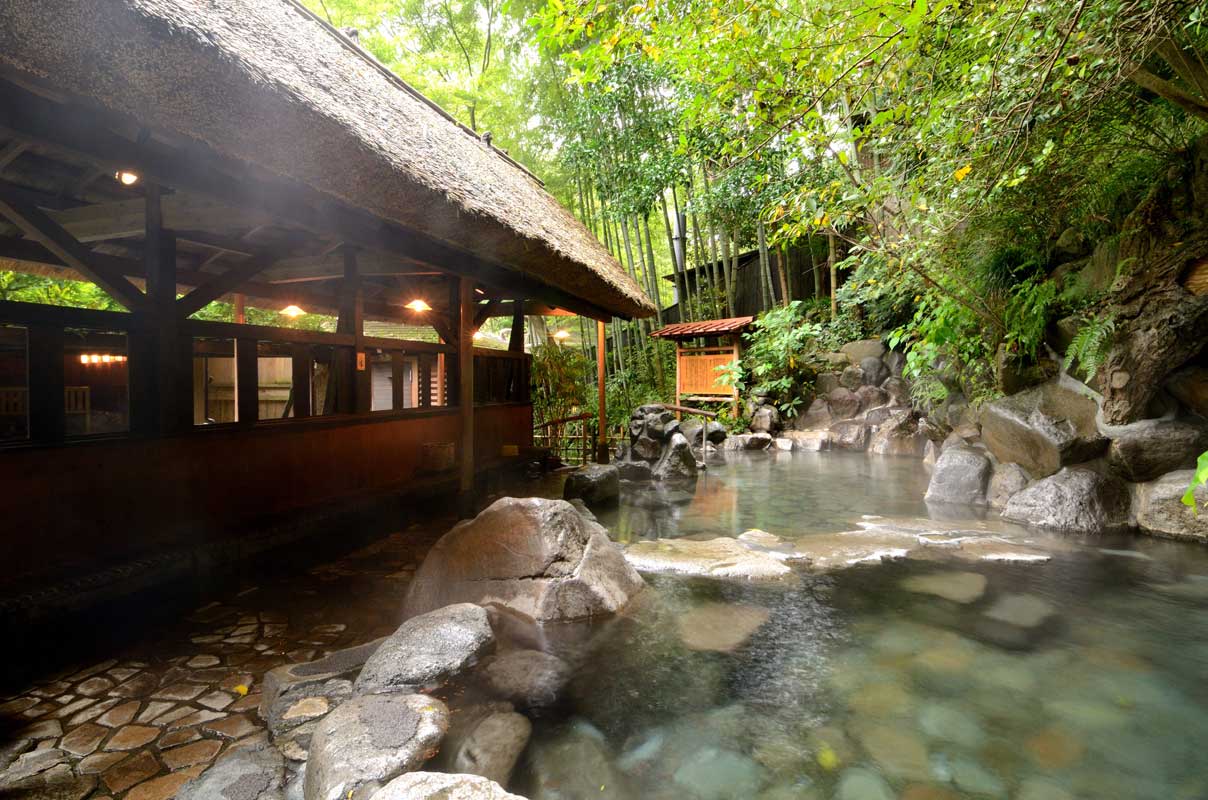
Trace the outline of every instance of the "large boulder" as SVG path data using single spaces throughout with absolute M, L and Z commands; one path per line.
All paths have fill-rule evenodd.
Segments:
M 653 466 L 652 473 L 653 477 L 659 480 L 667 481 L 696 479 L 697 473 L 697 464 L 695 456 L 687 439 L 678 432 L 672 435 L 657 463 Z
M 1077 532 L 1095 533 L 1120 529 L 1128 526 L 1129 496 L 1127 488 L 1117 479 L 1102 475 L 1089 468 L 1064 468 L 1056 474 L 1039 480 L 1011 497 L 1006 504 L 1003 518 L 1040 527 Z
M 1191 366 L 1185 367 L 1174 373 L 1165 381 L 1164 386 L 1168 392 L 1188 409 L 1202 417 L 1208 419 L 1208 367 Z
M 662 450 L 660 442 L 649 436 L 644 434 L 633 439 L 631 446 L 631 453 L 635 456 L 649 462 L 655 461 L 660 457 Z
M 858 364 L 866 358 L 872 357 L 881 358 L 886 352 L 886 348 L 880 339 L 867 339 L 850 342 L 840 347 L 840 352 L 848 356 L 851 361 Z
M 372 795 L 372 800 L 526 800 L 520 796 L 509 793 L 494 781 L 473 774 L 453 774 L 433 772 L 413 772 L 398 777 Z
M 470 603 L 457 603 L 408 619 L 389 637 L 366 663 L 355 684 L 357 693 L 425 691 L 437 688 L 478 661 L 493 645 L 495 640 L 486 608 Z
M 324 693 L 321 688 L 335 680 L 354 678 L 368 660 L 387 639 L 383 637 L 365 644 L 333 652 L 315 661 L 279 666 L 265 673 L 262 683 L 261 701 L 258 709 L 260 716 L 266 720 L 270 718 L 274 706 L 282 706 L 281 700 L 289 704 L 317 693 Z
M 1044 477 L 1054 474 L 1064 466 L 1088 461 L 1102 454 L 1108 442 L 1099 432 L 1096 423 L 1097 406 L 1094 400 L 1054 380 L 1042 385 L 986 405 L 981 412 L 981 436 L 983 441 L 1000 462 L 1018 463 L 1035 477 Z
M 840 385 L 849 390 L 854 391 L 865 383 L 865 375 L 864 370 L 859 366 L 853 365 L 845 368 L 840 375 Z
M 889 402 L 895 405 L 910 405 L 911 401 L 909 386 L 905 380 L 899 377 L 889 377 L 879 387 L 889 395 Z
M 1198 514 L 1181 501 L 1194 475 L 1194 470 L 1181 470 L 1170 473 L 1152 481 L 1135 485 L 1133 493 L 1133 512 L 1137 526 L 1148 533 L 1169 538 L 1194 540 L 1208 542 L 1208 511 L 1204 510 L 1208 502 L 1208 488 L 1199 485 L 1193 495 L 1199 509 Z
M 693 417 L 681 421 L 679 432 L 687 439 L 692 446 L 696 447 L 702 444 L 703 436 L 705 425 L 701 419 Z
M 1111 440 L 1108 452 L 1108 464 L 1123 478 L 1132 482 L 1148 481 L 1170 472 L 1193 467 L 1199 454 L 1208 449 L 1208 422 L 1195 418 L 1181 419 L 1160 419 L 1144 420 L 1127 425 L 1108 427 L 1105 432 Z
M 566 501 L 536 498 L 501 498 L 471 520 L 460 522 L 434 545 L 415 576 L 404 605 L 407 618 L 453 603 L 465 602 L 503 606 L 539 622 L 561 621 L 611 614 L 622 608 L 644 585 L 601 526 L 585 519 Z
M 706 424 L 704 430 L 705 439 L 710 443 L 716 445 L 721 444 L 728 437 L 728 432 L 725 426 L 718 422 L 710 420 Z
M 991 470 L 990 460 L 980 451 L 964 445 L 954 445 L 943 450 L 935 464 L 925 497 L 926 502 L 972 505 L 984 505 L 986 501 L 986 488 Z
M 832 416 L 830 406 L 825 398 L 820 397 L 813 400 L 804 414 L 800 414 L 793 419 L 792 428 L 797 431 L 807 431 L 826 430 L 834 420 Z
M 869 426 L 860 420 L 847 420 L 833 423 L 830 430 L 830 446 L 836 449 L 850 450 L 863 452 L 868 446 L 870 435 Z
M 1027 473 L 1020 465 L 1012 463 L 999 463 L 994 466 L 987 493 L 988 504 L 993 508 L 998 509 L 1004 508 L 1011 497 L 1026 488 L 1031 479 Z
M 767 450 L 772 444 L 772 437 L 765 433 L 753 433 L 728 436 L 721 445 L 723 450 L 731 451 L 752 450 Z
M 631 481 L 647 481 L 652 479 L 652 472 L 650 464 L 644 461 L 622 461 L 617 464 L 618 475 L 620 479 Z
M 441 749 L 440 758 L 443 767 L 453 772 L 477 775 L 506 786 L 521 754 L 531 738 L 532 725 L 526 716 L 504 708 L 471 715 L 463 729 L 455 733 L 453 724 Z
M 818 452 L 830 449 L 830 432 L 826 430 L 805 430 L 801 431 L 789 431 L 783 436 L 792 442 L 793 450 L 807 452 Z
M 883 381 L 890 377 L 890 371 L 881 358 L 870 356 L 863 359 L 859 362 L 860 367 L 863 371 L 863 378 L 865 385 L 876 387 L 880 386 Z
M 850 419 L 859 413 L 861 406 L 860 398 L 852 391 L 841 387 L 830 392 L 826 397 L 832 417 L 837 420 Z
M 860 408 L 865 411 L 882 406 L 890 401 L 890 396 L 885 390 L 873 385 L 865 385 L 858 388 L 854 393 L 860 402 Z
M 872 436 L 868 449 L 872 454 L 916 457 L 922 458 L 927 439 L 919 430 L 910 408 L 893 410 Z
M 564 500 L 580 498 L 590 506 L 598 506 L 618 503 L 620 489 L 618 467 L 614 465 L 592 464 L 580 468 L 567 475 L 563 492 Z
M 817 391 L 819 395 L 825 395 L 836 389 L 841 387 L 841 372 L 824 372 L 817 375 L 814 382 Z
M 888 351 L 882 358 L 892 377 L 898 379 L 902 378 L 907 359 L 905 353 L 898 351 Z
M 781 427 L 781 419 L 779 411 L 774 405 L 766 404 L 758 407 L 752 416 L 750 426 L 751 431 L 773 434 L 779 431 Z
M 285 800 L 285 761 L 279 751 L 265 741 L 259 744 L 233 748 L 196 778 L 183 785 L 174 796 L 178 800 Z
M 362 695 L 348 701 L 319 722 L 311 742 L 304 784 L 304 800 L 368 800 L 379 789 L 396 776 L 416 769 L 434 755 L 448 727 L 448 711 L 440 700 L 421 694 Z

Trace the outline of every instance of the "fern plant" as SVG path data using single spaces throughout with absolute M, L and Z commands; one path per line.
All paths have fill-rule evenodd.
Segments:
M 1068 371 L 1076 360 L 1088 378 L 1095 375 L 1106 359 L 1111 347 L 1115 332 L 1115 316 L 1110 314 L 1089 318 L 1078 331 L 1067 350 L 1063 364 L 1063 368 Z
M 1208 486 L 1208 452 L 1204 452 L 1199 457 L 1197 461 L 1197 466 L 1191 482 L 1181 500 L 1182 503 L 1190 507 L 1193 513 L 1198 515 L 1198 509 L 1196 504 L 1195 493 L 1197 488 L 1201 486 Z

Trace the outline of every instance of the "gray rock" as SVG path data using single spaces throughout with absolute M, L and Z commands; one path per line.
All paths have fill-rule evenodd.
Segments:
M 651 465 L 644 461 L 622 461 L 617 464 L 618 474 L 620 479 L 631 481 L 647 481 L 652 479 Z
M 705 428 L 705 437 L 708 442 L 717 445 L 725 441 L 728 435 L 726 427 L 720 423 L 711 420 L 706 423 Z
M 731 435 L 722 443 L 722 449 L 728 451 L 755 450 L 766 450 L 771 446 L 772 437 L 765 433 Z
M 864 370 L 859 366 L 853 365 L 845 368 L 841 373 L 839 382 L 841 386 L 853 392 L 865 383 L 865 375 Z
M 480 606 L 469 603 L 458 603 L 410 618 L 392 634 L 366 663 L 355 684 L 356 693 L 363 693 L 429 690 L 440 686 L 473 664 L 492 647 L 495 641 L 487 611 Z
M 1193 468 L 1200 453 L 1208 449 L 1208 423 L 1195 418 L 1143 420 L 1132 424 L 1109 428 L 1105 431 L 1111 440 L 1108 452 L 1108 464 L 1124 479 L 1133 482 L 1145 482 L 1176 470 Z
M 951 770 L 953 781 L 961 790 L 980 797 L 1005 798 L 1007 794 L 1007 788 L 1003 781 L 984 767 L 967 758 L 956 758 L 951 764 Z
M 696 447 L 702 445 L 702 437 L 705 427 L 704 423 L 700 418 L 691 417 L 682 421 L 679 430 L 689 442 L 692 446 Z
M 849 419 L 859 414 L 861 404 L 858 396 L 850 390 L 845 388 L 837 388 L 829 393 L 826 397 L 832 417 L 838 420 Z
M 869 444 L 869 452 L 880 455 L 904 456 L 922 458 L 927 441 L 926 437 L 921 433 L 910 409 L 891 410 L 887 419 L 878 427 Z
M 448 727 L 448 712 L 442 702 L 429 696 L 416 694 L 360 695 L 343 704 L 319 723 L 312 741 L 307 764 L 304 793 L 306 800 L 367 800 L 381 787 L 400 774 L 417 769 L 434 754 Z
M 646 435 L 642 435 L 633 441 L 631 447 L 632 455 L 650 462 L 656 461 L 662 453 L 662 446 L 658 441 Z
M 577 498 L 568 501 L 584 519 L 593 522 L 598 522 L 598 519 L 581 499 Z
M 1192 496 L 1200 510 L 1198 515 L 1180 501 L 1194 477 L 1194 470 L 1182 470 L 1167 474 L 1155 480 L 1136 485 L 1133 493 L 1133 510 L 1136 523 L 1144 532 L 1167 538 L 1194 540 L 1208 542 L 1208 487 L 1198 486 Z
M 830 443 L 832 448 L 859 451 L 867 450 L 870 436 L 870 428 L 861 420 L 846 420 L 832 424 L 830 431 Z
M 813 400 L 804 414 L 800 414 L 794 418 L 792 426 L 794 430 L 805 431 L 826 430 L 834 420 L 832 416 L 830 406 L 825 398 L 820 397 Z
M 371 800 L 526 800 L 520 796 L 508 793 L 497 782 L 471 774 L 452 774 L 432 772 L 413 772 L 396 778 L 372 795 Z
M 987 500 L 990 507 L 997 509 L 1001 509 L 1005 507 L 1010 498 L 1027 487 L 1030 479 L 1027 473 L 1020 465 L 1012 463 L 1000 463 L 994 465 L 987 492 Z
M 1018 463 L 1034 476 L 1040 478 L 1054 474 L 1064 466 L 1095 459 L 1107 448 L 1107 440 L 1099 433 L 1095 419 L 1097 407 L 1093 400 L 1053 380 L 1042 385 L 983 406 L 981 417 L 981 438 L 1000 462 Z
M 890 377 L 890 371 L 881 358 L 870 356 L 863 359 L 858 363 L 863 372 L 863 379 L 865 384 L 874 387 L 879 387 L 883 381 Z
M 524 708 L 540 708 L 553 705 L 558 699 L 561 691 L 573 675 L 571 667 L 560 658 L 552 654 L 534 650 L 513 650 L 495 657 L 483 670 L 483 677 L 490 690 L 497 696 Z
M 990 461 L 982 452 L 960 444 L 944 449 L 935 463 L 925 497 L 926 502 L 969 505 L 984 505 L 986 501 L 986 488 L 991 469 Z
M 911 401 L 910 391 L 908 383 L 903 379 L 899 377 L 889 377 L 879 386 L 890 396 L 890 402 L 896 405 L 910 405 Z
M 176 800 L 284 800 L 285 772 L 284 759 L 276 749 L 265 742 L 257 746 L 238 747 L 230 750 L 198 777 L 182 786 L 175 796 Z
M 733 538 L 721 537 L 704 541 L 681 538 L 645 540 L 630 545 L 625 552 L 625 558 L 640 571 L 652 574 L 675 575 L 687 577 L 759 582 L 766 581 L 779 581 L 791 578 L 793 573 L 782 558 Z
M 836 800 L 894 800 L 895 795 L 885 780 L 878 774 L 868 769 L 862 768 L 852 768 L 843 772 L 840 778 L 835 796 Z
M 310 686 L 318 687 L 334 679 L 352 679 L 384 641 L 384 637 L 362 645 L 333 652 L 321 659 L 315 661 L 281 666 L 266 672 L 262 684 L 262 697 L 259 707 L 260 718 L 268 719 L 272 708 L 280 696 L 288 691 L 292 697 L 304 697 Z
M 778 409 L 772 405 L 760 405 L 752 416 L 750 427 L 752 432 L 773 434 L 779 431 L 781 427 L 781 417 Z
M 899 351 L 889 351 L 881 358 L 889 371 L 892 378 L 897 379 L 901 379 L 906 363 L 906 355 Z
M 811 452 L 819 452 L 830 449 L 830 432 L 826 430 L 806 430 L 804 431 L 788 431 L 784 437 L 792 441 L 794 451 Z
M 697 477 L 697 464 L 695 456 L 687 439 L 681 434 L 677 432 L 672 435 L 657 463 L 653 466 L 652 473 L 654 478 L 662 481 L 673 480 L 690 480 Z
M 1208 367 L 1190 366 L 1179 370 L 1166 379 L 1164 386 L 1168 392 L 1188 409 L 1203 418 L 1208 419 Z
M 332 679 L 320 684 L 305 684 L 289 688 L 279 694 L 270 707 L 265 719 L 269 730 L 274 738 L 281 737 L 293 730 L 313 720 L 320 718 L 353 695 L 353 683 L 346 679 Z
M 591 464 L 581 467 L 568 475 L 564 484 L 563 497 L 568 500 L 579 497 L 591 507 L 618 503 L 620 488 L 618 467 L 614 465 Z
M 584 520 L 568 502 L 536 498 L 502 498 L 471 520 L 459 523 L 433 546 L 414 578 L 404 606 L 407 618 L 453 603 L 468 602 L 498 604 L 539 622 L 578 619 L 615 613 L 645 586 L 600 525 Z
M 1040 527 L 1077 532 L 1095 533 L 1125 528 L 1128 524 L 1129 495 L 1126 487 L 1114 478 L 1106 477 L 1086 468 L 1063 468 L 1060 472 L 1036 482 L 1012 496 L 1005 506 L 1003 516 L 1008 519 Z
M 979 573 L 960 571 L 946 571 L 910 576 L 901 581 L 902 588 L 910 592 L 935 596 L 956 603 L 966 605 L 980 600 L 985 594 L 987 583 L 986 577 Z
M 531 736 L 532 726 L 528 718 L 515 712 L 501 711 L 481 717 L 464 738 L 455 743 L 449 742 L 442 749 L 442 757 L 446 757 L 444 750 L 451 751 L 447 757 L 453 772 L 484 777 L 506 787 L 518 759 L 528 743 Z
M 826 372 L 818 374 L 815 380 L 815 387 L 819 395 L 825 395 L 836 389 L 841 387 L 841 373 L 837 372 Z
M 934 467 L 941 453 L 940 447 L 933 441 L 928 439 L 924 447 L 923 462 L 925 467 L 929 472 L 934 470 Z
M 872 385 L 865 385 L 858 388 L 855 393 L 860 402 L 860 406 L 861 410 L 867 410 L 882 406 L 888 403 L 890 399 L 889 394 L 879 387 Z
M 840 347 L 840 352 L 846 355 L 854 363 L 861 363 L 865 358 L 872 357 L 881 358 L 887 351 L 880 339 L 866 339 L 851 342 Z
M 665 441 L 674 433 L 678 431 L 679 423 L 674 413 L 660 408 L 658 411 L 647 414 L 645 421 L 646 435 L 658 441 Z

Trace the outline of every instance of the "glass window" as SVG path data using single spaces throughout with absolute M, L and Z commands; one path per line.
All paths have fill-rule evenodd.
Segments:
M 209 425 L 237 422 L 235 343 L 233 339 L 193 339 L 193 425 Z
M 258 346 L 257 372 L 259 420 L 263 421 L 277 419 L 294 417 L 293 390 L 293 369 L 292 346 L 268 342 L 260 342 Z
M 26 329 L 14 326 L 0 326 L 0 442 L 27 440 L 29 435 L 28 414 L 28 346 Z
M 64 355 L 64 392 L 65 432 L 67 436 L 81 436 L 125 432 L 129 431 L 129 382 L 127 337 L 124 333 L 69 329 L 65 332 Z

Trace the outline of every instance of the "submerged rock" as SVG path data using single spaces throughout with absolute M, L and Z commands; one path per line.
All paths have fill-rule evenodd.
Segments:
M 442 747 L 442 758 L 446 758 L 452 770 L 457 773 L 479 776 L 506 786 L 521 754 L 530 740 L 532 728 L 531 722 L 524 715 L 509 711 L 499 711 L 479 718 L 470 731 L 458 741 Z M 446 746 L 450 752 L 445 754 Z
M 1006 648 L 1023 649 L 1032 647 L 1047 631 L 1051 623 L 1056 620 L 1057 614 L 1055 607 L 1043 598 L 1027 594 L 1007 594 L 998 599 L 982 616 L 977 623 L 976 632 L 978 636 Z
M 1040 480 L 1010 498 L 1003 513 L 1004 518 L 1045 528 L 1091 533 L 1127 528 L 1129 499 L 1127 489 L 1118 481 L 1085 468 L 1063 468 L 1060 472 Z
M 416 769 L 433 756 L 448 726 L 448 713 L 443 703 L 435 698 L 417 694 L 361 695 L 342 705 L 319 723 L 311 744 L 305 779 L 305 800 L 367 800 L 381 787 L 399 774 Z
M 497 782 L 471 774 L 453 774 L 430 772 L 413 772 L 396 778 L 372 795 L 371 800 L 526 800 L 521 797 L 507 792 Z
M 937 572 L 924 575 L 911 576 L 902 580 L 900 585 L 907 591 L 935 596 L 961 604 L 970 604 L 976 602 L 985 594 L 987 579 L 983 574 L 968 572 Z
M 458 524 L 435 544 L 413 579 L 405 604 L 406 617 L 415 616 L 452 603 L 498 604 L 539 622 L 577 619 L 616 613 L 645 585 L 601 526 L 582 518 L 569 503 L 561 500 L 502 498 L 472 519 Z
M 686 759 L 673 774 L 674 783 L 701 800 L 726 800 L 753 797 L 766 782 L 766 771 L 758 763 L 746 756 L 728 750 L 706 747 Z
M 926 502 L 972 505 L 985 505 L 985 492 L 991 469 L 990 461 L 981 451 L 962 445 L 945 447 L 936 461 L 925 497 Z
M 1108 441 L 1099 433 L 1096 421 L 1097 407 L 1094 400 L 1063 385 L 1058 381 L 1051 381 L 1040 386 L 987 404 L 981 412 L 981 438 L 1000 462 L 1018 463 L 1034 476 L 1042 478 L 1054 474 L 1064 466 L 1094 459 L 1104 452 Z
M 483 670 L 483 676 L 487 685 L 496 696 L 505 699 L 525 708 L 539 708 L 555 704 L 562 689 L 572 676 L 572 668 L 564 661 L 555 655 L 535 650 L 513 650 L 495 657 Z
M 1133 510 L 1137 526 L 1151 534 L 1168 538 L 1185 539 L 1208 542 L 1208 511 L 1203 510 L 1208 503 L 1208 487 L 1200 486 L 1195 489 L 1193 496 L 1200 510 L 1198 514 L 1182 502 L 1182 498 L 1191 483 L 1195 470 L 1183 470 L 1170 473 L 1155 480 L 1135 486 L 1133 496 Z
M 778 581 L 791 577 L 793 571 L 781 560 L 767 553 L 752 549 L 734 538 L 722 537 L 704 541 L 684 539 L 662 539 L 643 541 L 630 545 L 625 552 L 625 559 L 640 572 L 707 578 L 753 581 Z
M 613 504 L 618 501 L 620 489 L 619 484 L 620 474 L 616 465 L 592 464 L 580 468 L 567 476 L 564 484 L 563 497 L 568 500 L 579 498 L 591 506 Z
M 840 778 L 835 796 L 836 800 L 895 800 L 895 795 L 884 778 L 872 771 L 864 768 L 854 768 L 845 771 Z
M 695 607 L 677 617 L 677 626 L 681 640 L 690 650 L 724 652 L 732 652 L 745 644 L 758 629 L 766 623 L 770 616 L 770 611 L 764 607 L 733 603 L 709 602 Z
M 624 776 L 615 768 L 603 734 L 587 721 L 577 720 L 553 733 L 550 737 L 534 743 L 529 757 L 533 783 L 532 800 L 569 800 L 573 798 L 597 798 L 601 800 L 627 800 L 631 797 Z
M 436 688 L 472 665 L 494 645 L 494 637 L 486 609 L 470 603 L 459 603 L 408 619 L 395 633 L 390 636 L 366 663 L 355 684 L 358 693 L 414 691 Z

